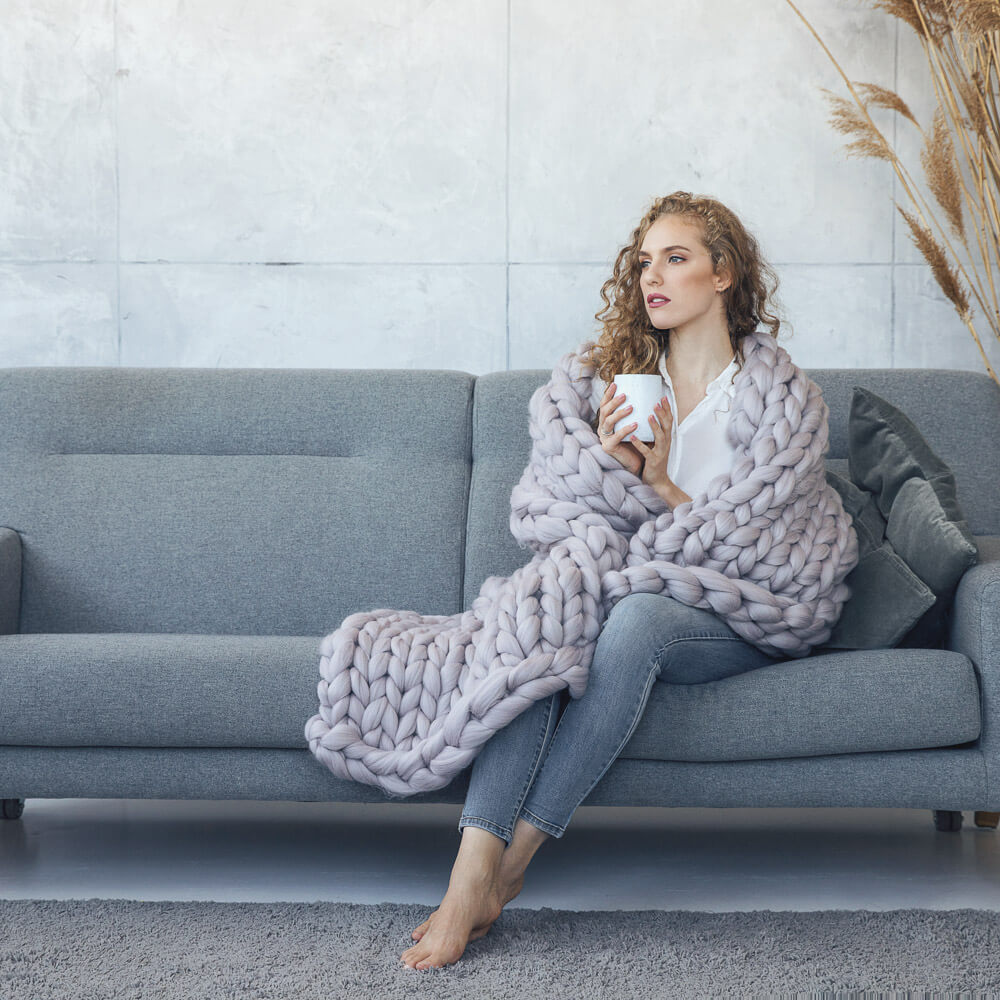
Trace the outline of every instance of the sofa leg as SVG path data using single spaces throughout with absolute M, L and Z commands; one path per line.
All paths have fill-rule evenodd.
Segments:
M 21 817 L 24 808 L 25 800 L 16 798 L 5 798 L 0 800 L 0 818 L 5 819 L 17 819 Z
M 998 825 L 998 820 L 1000 820 L 1000 813 L 996 812 L 976 811 L 974 815 L 975 823 L 976 827 L 996 829 Z
M 961 811 L 933 810 L 935 826 L 937 830 L 951 832 L 960 830 L 963 822 L 963 814 Z

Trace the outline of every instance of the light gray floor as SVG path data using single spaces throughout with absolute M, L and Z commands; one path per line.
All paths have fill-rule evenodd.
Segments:
M 977 828 L 969 811 L 959 833 L 935 831 L 931 810 L 875 809 L 623 809 L 580 807 L 564 837 L 545 842 L 529 867 L 523 891 L 510 906 L 574 909 L 801 910 L 825 909 L 968 908 L 1000 909 L 1000 838 L 997 831 Z M 84 799 L 28 799 L 21 820 L 0 822 L 0 897 L 5 898 L 122 898 L 146 900 L 413 902 L 436 907 L 444 893 L 459 841 L 459 805 L 396 804 L 356 805 L 281 802 Z

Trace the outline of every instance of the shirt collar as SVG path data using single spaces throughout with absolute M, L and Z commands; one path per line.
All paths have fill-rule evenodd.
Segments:
M 706 396 L 716 385 L 721 383 L 722 389 L 731 397 L 735 397 L 735 387 L 732 383 L 734 374 L 738 368 L 737 358 L 735 354 L 727 367 L 706 386 Z M 660 353 L 659 369 L 663 378 L 672 389 L 672 382 L 665 364 L 666 350 Z

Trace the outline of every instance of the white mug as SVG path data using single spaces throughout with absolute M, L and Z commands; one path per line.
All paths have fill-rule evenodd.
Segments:
M 613 378 L 616 388 L 615 395 L 625 394 L 625 399 L 621 404 L 621 408 L 630 405 L 634 408 L 615 424 L 614 431 L 619 431 L 622 427 L 637 421 L 638 427 L 632 432 L 639 440 L 651 444 L 654 440 L 653 427 L 649 420 L 649 416 L 655 416 L 655 407 L 664 394 L 664 383 L 660 374 L 617 374 Z M 627 442 L 632 435 L 628 434 L 623 440 Z

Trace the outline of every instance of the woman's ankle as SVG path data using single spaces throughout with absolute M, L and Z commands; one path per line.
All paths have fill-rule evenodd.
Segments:
M 504 839 L 481 827 L 467 826 L 462 829 L 462 838 L 456 863 L 460 861 L 486 872 L 496 873 L 499 869 L 502 858 L 508 845 Z
M 539 848 L 551 836 L 519 817 L 516 823 L 511 843 L 507 847 L 503 854 L 500 866 L 500 875 L 506 881 L 511 882 L 522 877 L 532 858 Z

